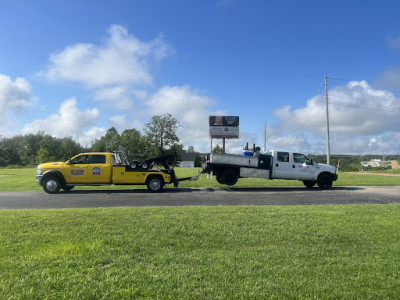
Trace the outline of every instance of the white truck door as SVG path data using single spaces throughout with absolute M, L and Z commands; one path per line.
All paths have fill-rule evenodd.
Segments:
M 273 178 L 276 179 L 292 179 L 292 171 L 293 165 L 290 160 L 290 154 L 289 152 L 277 151 L 274 156 L 273 173 Z
M 312 180 L 315 172 L 316 170 L 314 165 L 311 165 L 311 160 L 303 154 L 297 153 L 293 153 L 292 178 L 302 180 Z

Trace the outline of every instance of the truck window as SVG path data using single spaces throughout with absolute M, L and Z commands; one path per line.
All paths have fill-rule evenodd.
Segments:
M 295 153 L 293 153 L 294 161 L 296 163 L 301 163 L 310 162 L 310 159 L 303 154 Z
M 106 163 L 106 159 L 105 155 L 90 155 L 88 163 L 93 164 L 104 164 Z
M 281 162 L 289 162 L 289 153 L 287 152 L 278 152 L 277 157 L 278 161 Z
M 71 164 L 86 164 L 88 163 L 88 159 L 89 155 L 81 155 L 75 158 L 71 161 Z

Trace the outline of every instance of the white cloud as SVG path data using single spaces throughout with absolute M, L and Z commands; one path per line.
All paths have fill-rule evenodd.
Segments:
M 125 110 L 133 108 L 133 102 L 131 97 L 131 93 L 127 87 L 123 86 L 115 86 L 113 87 L 109 87 L 97 89 L 94 94 L 94 100 L 98 101 L 102 101 L 109 104 L 113 108 L 117 110 Z
M 5 75 L 0 74 L 0 130 L 3 134 L 8 132 L 8 130 L 12 127 L 12 123 L 9 117 L 9 113 L 14 113 L 26 108 L 32 105 L 33 101 L 31 93 L 31 86 L 28 81 L 23 78 L 18 78 L 13 82 L 11 78 Z
M 199 151 L 206 151 L 209 149 L 208 122 L 208 116 L 217 113 L 210 110 L 213 102 L 209 97 L 202 95 L 197 91 L 193 90 L 190 86 L 165 86 L 152 95 L 146 103 L 149 108 L 148 115 L 160 115 L 169 113 L 179 120 L 182 126 L 178 131 L 178 135 L 181 139 L 181 143 L 187 146 L 192 145 Z
M 375 89 L 364 81 L 354 81 L 342 86 L 338 86 L 329 91 L 328 95 L 329 103 L 329 109 L 331 144 L 331 148 L 334 153 L 375 153 L 375 151 L 390 151 L 398 152 L 397 143 L 387 137 L 400 131 L 400 99 L 396 98 L 394 94 L 388 91 Z M 307 133 L 307 143 L 319 149 L 323 149 L 326 131 L 325 95 L 317 95 L 307 101 L 307 106 L 293 110 L 288 106 L 278 109 L 273 113 L 282 121 L 275 128 L 276 134 L 288 132 Z M 276 138 L 277 144 L 290 147 L 293 139 Z
M 79 83 L 94 91 L 94 100 L 110 103 L 117 110 L 132 109 L 134 99 L 141 99 L 147 95 L 143 89 L 152 86 L 153 82 L 152 70 L 156 64 L 174 52 L 171 46 L 165 43 L 162 34 L 148 42 L 144 42 L 129 33 L 125 27 L 118 25 L 113 25 L 108 29 L 108 34 L 100 45 L 85 43 L 72 44 L 61 51 L 52 53 L 49 59 L 49 65 L 46 70 L 38 73 L 43 77 L 51 82 L 60 82 L 67 81 Z
M 147 43 L 141 41 L 132 35 L 128 34 L 127 29 L 119 25 L 112 25 L 109 30 L 105 42 L 101 45 L 97 45 L 85 43 L 74 44 L 59 52 L 52 53 L 50 56 L 50 64 L 45 72 L 40 73 L 46 78 L 51 81 L 71 81 L 81 83 L 91 88 L 95 88 L 118 84 L 131 84 L 141 86 L 152 84 L 153 79 L 148 66 L 154 61 L 160 61 L 172 52 L 171 47 L 164 42 L 162 36 L 159 36 L 155 39 Z
M 400 67 L 392 66 L 387 68 L 386 68 L 382 74 L 379 79 L 379 82 L 391 89 L 399 91 L 400 81 Z
M 97 108 L 87 109 L 84 111 L 80 111 L 74 98 L 70 98 L 62 103 L 59 110 L 56 114 L 51 115 L 45 119 L 36 120 L 24 127 L 21 132 L 23 134 L 32 133 L 36 133 L 39 131 L 43 131 L 47 134 L 57 137 L 71 136 L 83 145 L 89 145 L 94 139 L 99 138 L 106 133 L 106 129 L 95 127 L 96 121 L 99 115 L 99 112 Z
M 387 42 L 390 47 L 396 49 L 400 49 L 400 37 L 394 37 L 391 36 L 387 37 Z
M 112 123 L 113 127 L 120 128 L 124 129 L 129 128 L 129 124 L 126 120 L 126 116 L 124 115 L 117 115 L 110 117 L 109 120 Z

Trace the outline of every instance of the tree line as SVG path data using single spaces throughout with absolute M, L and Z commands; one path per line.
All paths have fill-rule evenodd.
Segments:
M 121 134 L 113 127 L 107 130 L 105 135 L 97 139 L 95 139 L 90 147 L 84 147 L 77 142 L 72 137 L 56 138 L 41 131 L 35 134 L 18 135 L 10 138 L 0 137 L 0 167 L 13 166 L 33 166 L 44 162 L 55 161 L 65 161 L 69 158 L 77 154 L 84 152 L 110 152 L 119 151 L 124 152 L 127 157 L 130 161 L 136 159 L 145 159 L 160 156 L 167 153 L 172 152 L 180 153 L 187 152 L 196 154 L 197 165 L 199 165 L 201 158 L 199 153 L 196 153 L 192 147 L 185 151 L 182 144 L 179 144 L 179 138 L 177 135 L 177 129 L 181 126 L 179 121 L 170 114 L 155 116 L 144 126 L 144 134 L 136 129 L 126 129 Z
M 179 121 L 169 113 L 163 115 L 153 116 L 151 120 L 145 125 L 143 133 L 135 129 L 126 129 L 121 134 L 113 127 L 107 130 L 106 134 L 97 139 L 95 139 L 90 147 L 84 147 L 77 142 L 72 137 L 56 138 L 41 131 L 35 134 L 18 135 L 10 138 L 0 137 L 0 167 L 13 166 L 33 166 L 43 162 L 58 161 L 65 161 L 75 155 L 84 152 L 109 152 L 120 151 L 125 153 L 129 161 L 136 160 L 142 160 L 172 152 L 181 153 L 195 153 L 195 166 L 200 167 L 204 158 L 204 154 L 197 153 L 191 145 L 186 151 L 177 136 L 177 129 L 181 126 Z M 376 157 L 376 155 L 331 155 L 331 165 L 337 165 L 340 159 L 340 171 L 361 171 L 361 160 L 369 160 Z M 325 162 L 327 157 L 323 155 L 310 155 L 316 162 Z M 215 153 L 222 153 L 222 148 L 217 144 L 212 151 Z M 388 156 L 388 159 L 397 159 L 397 156 Z

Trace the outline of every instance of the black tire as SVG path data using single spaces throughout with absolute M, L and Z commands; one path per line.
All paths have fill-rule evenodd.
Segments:
M 238 176 L 236 172 L 232 170 L 227 170 L 222 174 L 222 178 L 221 178 L 223 183 L 231 186 L 236 184 L 238 180 Z
M 220 184 L 224 184 L 223 180 L 222 182 L 222 178 L 219 174 L 217 177 L 216 175 L 216 181 Z
M 133 161 L 130 163 L 130 167 L 133 169 L 135 169 L 139 168 L 140 164 L 140 162 L 138 161 Z
M 332 184 L 332 179 L 330 175 L 326 174 L 320 174 L 317 181 L 319 188 L 323 189 L 327 189 L 331 188 Z
M 315 186 L 314 185 L 318 182 L 315 181 L 307 180 L 305 181 L 303 181 L 303 183 L 307 188 L 311 188 Z
M 50 194 L 57 194 L 61 187 L 61 183 L 58 177 L 53 176 L 49 176 L 43 180 L 43 187 L 44 191 Z
M 157 176 L 154 176 L 149 178 L 147 183 L 147 187 L 149 191 L 154 193 L 161 192 L 161 189 L 162 191 L 164 185 L 164 181 L 161 177 Z
M 146 170 L 150 168 L 150 164 L 148 162 L 143 162 L 140 166 L 142 169 Z

